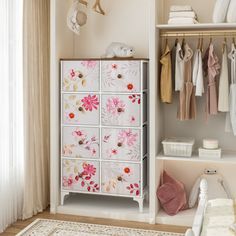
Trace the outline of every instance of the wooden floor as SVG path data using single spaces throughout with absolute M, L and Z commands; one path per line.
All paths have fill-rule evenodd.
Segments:
M 68 215 L 56 214 L 50 214 L 49 210 L 46 211 L 25 221 L 18 221 L 8 228 L 4 233 L 0 234 L 2 236 L 12 236 L 17 234 L 18 233 L 24 228 L 38 218 L 51 219 L 69 221 L 88 223 L 107 225 L 136 228 L 147 229 L 161 231 L 166 231 L 180 233 L 184 233 L 187 229 L 184 227 L 171 226 L 161 225 L 152 225 L 144 223 L 134 222 L 124 221 L 112 220 L 96 218 L 92 218 L 77 216 Z

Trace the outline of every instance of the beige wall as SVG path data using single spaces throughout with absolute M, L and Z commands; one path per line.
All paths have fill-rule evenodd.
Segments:
M 75 52 L 74 57 L 99 57 L 104 54 L 106 47 L 112 42 L 122 42 L 134 46 L 136 50 L 136 57 L 148 57 L 148 29 L 149 25 L 148 2 L 147 0 L 101 0 L 102 5 L 106 13 L 105 17 L 91 10 L 91 5 L 95 1 L 89 0 L 90 4 L 89 8 L 87 10 L 88 20 L 86 25 L 82 27 L 80 36 L 74 36 L 74 44 Z

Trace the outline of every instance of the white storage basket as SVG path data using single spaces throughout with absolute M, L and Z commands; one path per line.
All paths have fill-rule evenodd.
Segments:
M 194 143 L 195 142 L 194 139 L 190 138 L 170 138 L 168 139 L 164 139 L 166 140 L 162 141 L 164 153 L 164 155 L 168 156 L 185 157 L 191 157 Z
M 199 158 L 204 158 L 208 159 L 206 158 L 212 159 L 210 158 L 215 159 L 220 159 L 221 157 L 221 151 L 220 147 L 219 149 L 209 149 L 199 148 Z

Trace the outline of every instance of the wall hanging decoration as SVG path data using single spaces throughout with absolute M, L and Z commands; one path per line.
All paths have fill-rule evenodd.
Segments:
M 72 5 L 68 12 L 67 19 L 67 25 L 71 31 L 72 30 L 75 34 L 80 34 L 80 27 L 86 24 L 87 20 L 87 16 L 85 12 L 81 11 L 80 8 L 79 3 L 85 4 L 86 5 L 88 3 L 82 0 L 78 1 L 79 0 L 75 0 Z
M 74 33 L 79 35 L 80 33 L 80 27 L 86 24 L 87 20 L 87 16 L 85 12 L 83 12 L 80 8 L 80 4 L 85 5 L 87 8 L 88 4 L 87 0 L 74 0 L 73 3 L 68 12 L 67 19 L 67 24 L 70 30 L 72 30 Z M 98 13 L 104 15 L 105 15 L 105 13 L 101 6 L 100 1 L 101 0 L 96 0 L 93 6 L 93 10 Z
M 101 6 L 100 1 L 101 0 L 96 0 L 94 5 L 93 8 L 94 11 L 100 14 L 105 15 L 105 13 Z

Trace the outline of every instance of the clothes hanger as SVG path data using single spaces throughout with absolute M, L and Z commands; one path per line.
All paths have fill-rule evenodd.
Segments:
M 181 47 L 184 52 L 184 48 L 186 44 L 185 35 L 185 33 L 183 36 L 182 43 Z
M 200 50 L 201 46 L 201 42 L 200 33 L 198 39 L 197 49 Z
M 164 39 L 164 50 L 165 52 L 168 44 L 168 38 L 166 36 Z
M 79 0 L 79 4 L 80 3 L 86 6 L 87 7 L 88 6 L 88 2 L 85 0 Z
M 175 40 L 175 47 L 176 47 L 179 41 L 177 37 Z M 178 38 L 178 35 L 177 36 Z
M 202 35 L 200 46 L 201 53 L 202 51 L 203 53 L 204 40 Z
M 93 6 L 93 10 L 98 13 L 104 15 L 105 15 L 104 9 L 103 11 L 100 1 L 101 0 L 96 0 L 94 5 Z
M 210 39 L 209 46 L 212 44 L 213 40 L 212 41 L 212 36 L 210 36 Z
M 222 53 L 226 52 L 225 51 L 225 47 L 227 44 L 227 38 L 225 36 L 224 39 L 222 46 Z

